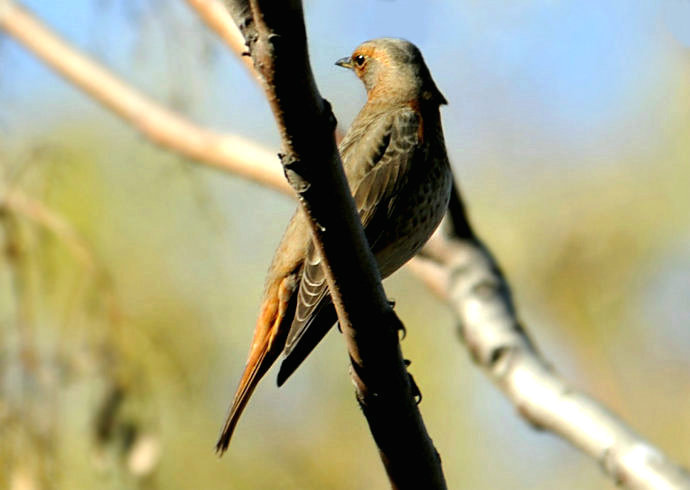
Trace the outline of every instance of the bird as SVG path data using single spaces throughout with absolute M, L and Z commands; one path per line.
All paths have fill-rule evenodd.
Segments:
M 374 255 L 382 278 L 389 276 L 415 255 L 438 226 L 447 208 L 451 190 L 452 176 L 440 120 L 440 106 L 448 103 L 433 80 L 419 49 L 409 41 L 395 38 L 379 38 L 361 43 L 351 55 L 337 60 L 336 65 L 352 70 L 363 83 L 367 93 L 366 103 L 355 118 L 339 145 L 342 163 L 370 247 Z M 308 218 L 303 210 L 298 206 L 278 246 L 266 277 L 263 297 L 247 362 L 215 449 L 221 456 L 227 448 L 239 418 L 259 381 L 282 353 L 284 357 L 277 378 L 278 387 L 283 384 L 338 320 L 331 300 L 320 256 L 312 241 Z

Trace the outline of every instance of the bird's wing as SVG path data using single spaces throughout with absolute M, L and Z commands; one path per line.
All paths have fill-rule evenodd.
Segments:
M 410 165 L 422 150 L 420 133 L 422 124 L 421 117 L 418 112 L 406 107 L 396 112 L 392 120 L 387 138 L 388 143 L 380 159 L 356 186 L 353 193 L 356 205 L 371 249 L 375 254 L 379 247 L 379 239 L 386 228 L 386 221 L 394 212 L 396 200 L 401 188 L 406 185 L 410 179 L 415 179 Z
M 420 130 L 421 120 L 419 114 L 410 108 L 402 108 L 372 127 L 370 125 L 360 144 L 353 143 L 347 137 L 342 141 L 350 144 L 344 149 L 343 160 L 349 178 L 356 180 L 350 184 L 354 187 L 354 198 L 370 247 L 376 252 L 385 223 L 394 207 L 395 197 L 401 186 L 405 184 L 411 163 L 420 146 Z M 299 288 L 295 314 L 287 339 L 277 384 L 282 385 L 325 335 L 337 319 L 328 290 L 320 255 L 312 243 L 305 261 Z M 360 179 L 358 173 L 364 173 Z

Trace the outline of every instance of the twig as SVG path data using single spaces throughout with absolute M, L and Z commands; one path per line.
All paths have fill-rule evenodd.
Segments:
M 67 248 L 72 254 L 89 272 L 94 272 L 95 262 L 89 249 L 73 227 L 63 217 L 51 210 L 38 200 L 30 198 L 16 188 L 0 194 L 0 213 L 6 210 L 23 215 L 53 233 Z

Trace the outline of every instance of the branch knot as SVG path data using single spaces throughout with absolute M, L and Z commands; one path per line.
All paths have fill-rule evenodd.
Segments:
M 308 190 L 311 186 L 309 179 L 304 177 L 307 169 L 307 168 L 303 161 L 296 158 L 294 154 L 290 153 L 287 154 L 279 153 L 278 156 L 280 158 L 286 178 L 296 192 L 300 196 Z

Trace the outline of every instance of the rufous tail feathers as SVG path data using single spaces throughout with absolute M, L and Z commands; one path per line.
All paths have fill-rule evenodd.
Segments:
M 278 357 L 283 350 L 293 313 L 295 303 L 293 293 L 296 287 L 296 281 L 292 274 L 282 280 L 276 294 L 268 294 L 263 306 L 259 317 L 245 368 L 238 385 L 237 390 L 216 446 L 216 450 L 221 456 L 228 447 L 235 427 L 249 399 L 258 383 Z

